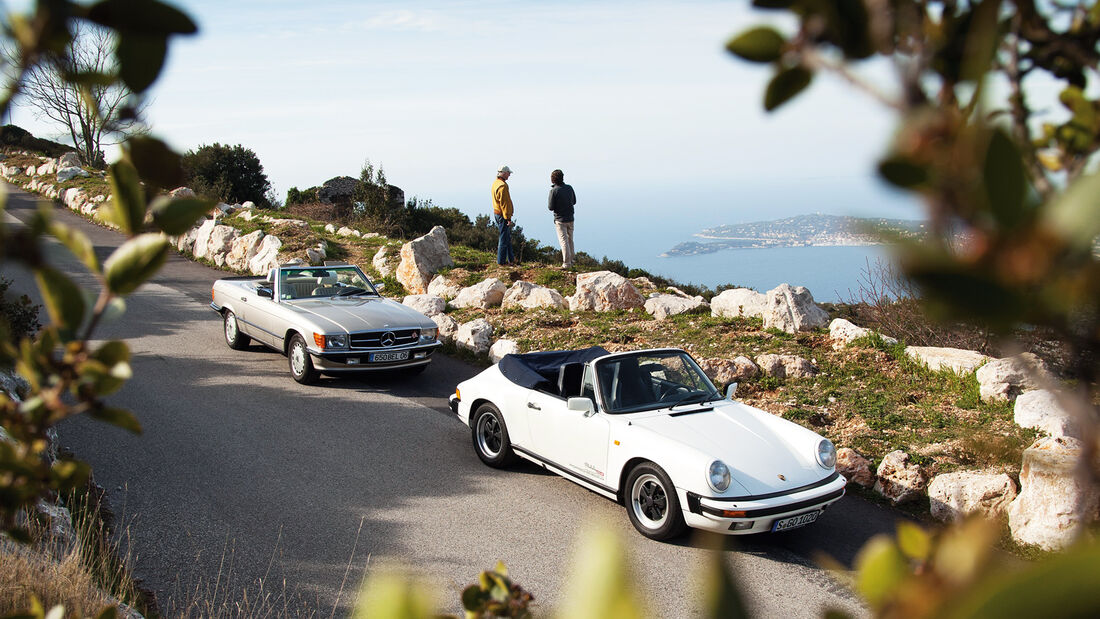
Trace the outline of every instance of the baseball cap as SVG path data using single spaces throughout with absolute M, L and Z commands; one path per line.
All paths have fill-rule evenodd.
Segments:
M 504 165 L 502 164 L 498 169 L 498 173 L 512 173 L 512 170 L 508 167 L 510 166 Z

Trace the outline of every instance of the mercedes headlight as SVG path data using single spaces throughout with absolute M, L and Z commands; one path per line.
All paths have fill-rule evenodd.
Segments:
M 830 469 L 834 468 L 836 461 L 836 450 L 834 445 L 827 439 L 823 439 L 817 444 L 816 457 L 818 462 L 823 468 Z
M 708 468 L 707 478 L 709 486 L 716 492 L 721 493 L 729 488 L 731 480 L 731 475 L 728 466 L 720 460 L 716 460 L 711 462 Z
M 348 347 L 348 338 L 347 334 L 339 334 L 337 335 L 325 335 L 325 349 L 343 349 Z
M 421 330 L 419 338 L 419 343 L 424 344 L 435 342 L 437 337 L 438 332 L 438 328 L 426 328 Z

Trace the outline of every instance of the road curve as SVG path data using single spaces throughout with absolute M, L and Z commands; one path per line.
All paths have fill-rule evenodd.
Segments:
M 500 559 L 508 565 L 514 579 L 536 595 L 540 615 L 546 615 L 567 592 L 571 560 L 581 530 L 599 524 L 620 537 L 631 559 L 635 582 L 657 617 L 689 617 L 699 614 L 698 585 L 712 540 L 694 538 L 671 544 L 649 541 L 633 531 L 622 507 L 529 464 L 501 472 L 483 466 L 472 451 L 468 430 L 449 413 L 445 400 L 456 384 L 479 369 L 441 355 L 424 374 L 411 378 L 380 376 L 322 380 L 317 386 L 304 387 L 290 380 L 284 357 L 255 345 L 247 351 L 232 351 L 223 343 L 220 318 L 208 308 L 210 284 L 225 274 L 172 254 L 159 276 L 128 299 L 126 316 L 101 328 L 97 337 L 125 339 L 133 352 L 134 377 L 110 402 L 135 412 L 145 429 L 140 437 L 87 419 L 74 419 L 60 427 L 61 446 L 91 464 L 123 528 L 138 575 L 170 614 L 212 615 L 214 606 L 242 603 L 257 608 L 289 607 L 291 614 L 347 615 L 361 579 L 378 566 L 401 564 L 433 585 L 443 610 L 459 613 L 459 591 Z M 811 617 L 835 607 L 857 615 L 867 614 L 856 599 L 814 564 L 822 553 L 850 566 L 858 549 L 872 534 L 893 530 L 897 514 L 852 496 L 839 501 L 817 524 L 787 533 L 721 540 L 729 550 L 723 551 L 756 616 Z M 59 208 L 56 216 L 88 233 L 102 259 L 121 242 L 121 236 Z M 34 198 L 12 187 L 6 217 L 27 220 Z M 16 279 L 16 288 L 31 293 L 34 284 L 16 265 L 3 264 L 4 276 Z M 50 248 L 76 271 L 77 263 L 54 242 Z M 94 285 L 85 272 L 80 281 Z

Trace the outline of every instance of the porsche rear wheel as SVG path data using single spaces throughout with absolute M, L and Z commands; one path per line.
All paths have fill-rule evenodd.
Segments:
M 241 333 L 237 319 L 235 315 L 232 311 L 228 310 L 224 313 L 223 319 L 224 323 L 224 332 L 226 343 L 231 349 L 238 350 L 246 349 L 251 341 L 250 337 Z
M 301 384 L 311 384 L 315 382 L 319 375 L 313 365 L 312 360 L 304 339 L 299 335 L 295 334 L 291 339 L 287 352 L 290 371 L 294 380 Z
M 638 531 L 649 538 L 662 541 L 674 538 L 682 534 L 686 527 L 675 488 L 665 472 L 655 464 L 646 462 L 638 465 L 632 470 L 627 479 L 625 497 L 625 506 L 631 522 Z
M 475 451 L 481 460 L 489 466 L 496 468 L 503 468 L 515 461 L 515 454 L 511 447 L 507 429 L 503 418 L 499 410 L 492 403 L 485 403 L 478 407 L 475 411 L 471 425 L 472 440 Z

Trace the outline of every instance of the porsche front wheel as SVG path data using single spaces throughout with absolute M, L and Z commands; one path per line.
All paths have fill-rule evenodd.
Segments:
M 504 468 L 514 461 L 515 455 L 511 447 L 507 429 L 503 417 L 498 409 L 492 403 L 486 403 L 479 406 L 474 413 L 471 425 L 472 440 L 475 451 L 481 460 L 489 466 L 496 468 Z
M 628 476 L 624 501 L 629 518 L 636 529 L 645 536 L 657 540 L 666 540 L 671 539 L 683 533 L 686 527 L 675 488 L 665 472 L 658 466 L 650 462 L 645 462 L 636 466 Z

